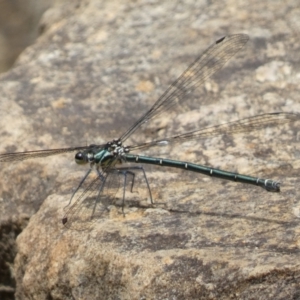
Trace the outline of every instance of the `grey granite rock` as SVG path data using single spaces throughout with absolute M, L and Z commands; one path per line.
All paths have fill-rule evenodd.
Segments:
M 146 168 L 154 199 L 157 205 L 150 207 L 144 182 L 138 177 L 133 193 L 128 192 L 124 218 L 118 201 L 86 231 L 77 231 L 64 228 L 61 221 L 72 190 L 85 172 L 74 164 L 73 154 L 13 164 L 2 163 L 0 171 L 1 223 L 2 232 L 5 224 L 12 224 L 11 242 L 30 218 L 28 225 L 17 239 L 18 250 L 14 266 L 17 299 L 281 299 L 299 298 L 299 225 L 300 209 L 298 187 L 298 121 L 275 128 L 269 128 L 244 135 L 218 137 L 171 147 L 158 147 L 146 153 L 161 157 L 170 157 L 267 178 L 273 178 L 282 181 L 281 194 L 269 193 L 259 188 L 174 170 L 151 167 Z M 0 124 L 1 152 L 55 148 L 105 142 L 119 135 L 146 110 L 195 57 L 217 38 L 228 34 L 242 32 L 250 35 L 250 41 L 225 67 L 222 71 L 186 99 L 186 107 L 174 114 L 166 114 L 144 127 L 131 139 L 132 143 L 274 111 L 300 112 L 299 91 L 300 66 L 299 45 L 299 14 L 298 1 L 256 1 L 248 2 L 164 1 L 91 1 L 71 3 L 67 14 L 60 10 L 46 14 L 42 22 L 44 33 L 34 45 L 24 51 L 15 68 L 0 77 Z M 2 253 L 10 251 L 3 247 Z

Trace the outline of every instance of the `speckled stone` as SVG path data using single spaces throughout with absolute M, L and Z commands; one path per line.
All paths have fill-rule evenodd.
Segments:
M 16 299 L 296 299 L 300 297 L 299 276 L 299 179 L 298 121 L 275 128 L 270 127 L 247 134 L 221 136 L 168 147 L 156 147 L 145 154 L 189 161 L 250 175 L 279 180 L 282 184 L 281 193 L 269 193 L 260 188 L 160 167 L 145 167 L 156 205 L 150 208 L 144 183 L 139 173 L 133 193 L 128 192 L 124 218 L 118 201 L 86 231 L 77 231 L 64 228 L 61 221 L 72 190 L 86 169 L 75 166 L 73 154 L 12 164 L 2 163 L 0 171 L 1 224 L 19 224 L 31 220 L 17 239 L 18 252 L 15 261 Z M 1 152 L 32 150 L 101 143 L 117 137 L 151 106 L 173 80 L 205 49 L 220 36 L 235 33 L 247 33 L 251 39 L 246 46 L 211 80 L 187 97 L 183 109 L 164 114 L 138 131 L 126 144 L 158 138 L 269 112 L 300 112 L 299 6 L 298 1 L 239 1 L 215 2 L 205 1 L 90 1 L 46 13 L 42 21 L 44 32 L 34 45 L 26 49 L 13 69 L 0 77 L 0 124 Z

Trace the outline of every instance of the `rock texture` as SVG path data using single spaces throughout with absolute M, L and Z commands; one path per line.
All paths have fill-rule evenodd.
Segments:
M 139 174 L 132 194 L 128 190 L 124 218 L 120 204 L 121 190 L 116 195 L 117 201 L 85 231 L 69 230 L 60 223 L 72 191 L 86 170 L 75 165 L 72 154 L 12 164 L 0 163 L 1 235 L 1 262 L 3 291 L 12 292 L 12 277 L 16 282 L 16 299 L 296 299 L 300 297 L 299 238 L 300 209 L 298 187 L 299 159 L 297 122 L 235 136 L 226 136 L 149 150 L 147 154 L 189 161 L 266 178 L 273 178 L 282 182 L 281 193 L 273 194 L 258 188 L 165 168 L 145 167 L 156 205 L 150 207 L 143 177 Z M 188 96 L 182 109 L 163 115 L 137 132 L 127 144 L 143 141 L 274 111 L 300 112 L 299 91 L 300 66 L 299 45 L 299 21 L 300 11 L 298 1 L 252 1 L 250 7 L 246 1 L 209 2 L 203 1 L 126 1 L 91 1 L 68 2 L 64 7 L 46 13 L 41 24 L 44 32 L 34 45 L 26 49 L 13 69 L 0 77 L 0 124 L 1 152 L 8 152 L 54 148 L 105 142 L 119 135 L 147 109 L 196 56 L 215 40 L 224 35 L 241 32 L 250 35 L 250 41 L 213 79 Z M 23 230 L 17 239 L 17 254 L 13 266 L 9 262 L 15 250 L 14 238 Z

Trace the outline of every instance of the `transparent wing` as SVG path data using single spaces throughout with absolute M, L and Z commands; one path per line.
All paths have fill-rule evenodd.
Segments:
M 52 149 L 46 150 L 28 151 L 22 152 L 8 153 L 0 154 L 0 162 L 12 162 L 21 161 L 34 158 L 39 158 L 51 156 L 60 154 L 64 153 L 73 152 L 86 149 L 90 147 L 88 146 L 84 146 L 82 147 L 74 147 L 70 148 Z
M 133 151 L 135 150 L 148 148 L 153 146 L 185 141 L 206 138 L 214 136 L 229 134 L 242 133 L 265 128 L 270 127 L 278 126 L 278 125 L 298 120 L 300 120 L 300 114 L 292 113 L 270 113 L 247 118 L 240 120 L 198 130 L 175 136 L 154 141 L 134 146 L 128 148 Z
M 147 122 L 164 111 L 169 109 L 170 107 L 183 101 L 184 101 L 185 95 L 192 91 L 198 86 L 202 84 L 216 72 L 222 68 L 224 64 L 246 44 L 249 38 L 246 34 L 235 34 L 220 39 L 202 53 L 186 70 L 178 79 L 174 81 L 164 93 L 147 112 L 138 119 L 120 138 L 121 141 L 124 141 L 138 129 L 143 123 Z
M 73 197 L 71 203 L 65 207 L 65 215 L 62 220 L 64 225 L 68 228 L 79 231 L 83 230 L 87 230 L 92 226 L 93 222 L 102 217 L 103 213 L 107 210 L 108 206 L 112 204 L 120 184 L 120 177 L 118 173 L 101 173 L 101 178 L 97 172 L 91 172 L 80 186 Z

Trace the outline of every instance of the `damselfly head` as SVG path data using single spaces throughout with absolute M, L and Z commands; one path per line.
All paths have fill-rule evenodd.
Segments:
M 88 155 L 84 152 L 77 152 L 75 155 L 75 162 L 80 165 L 82 165 L 88 163 L 89 161 Z

